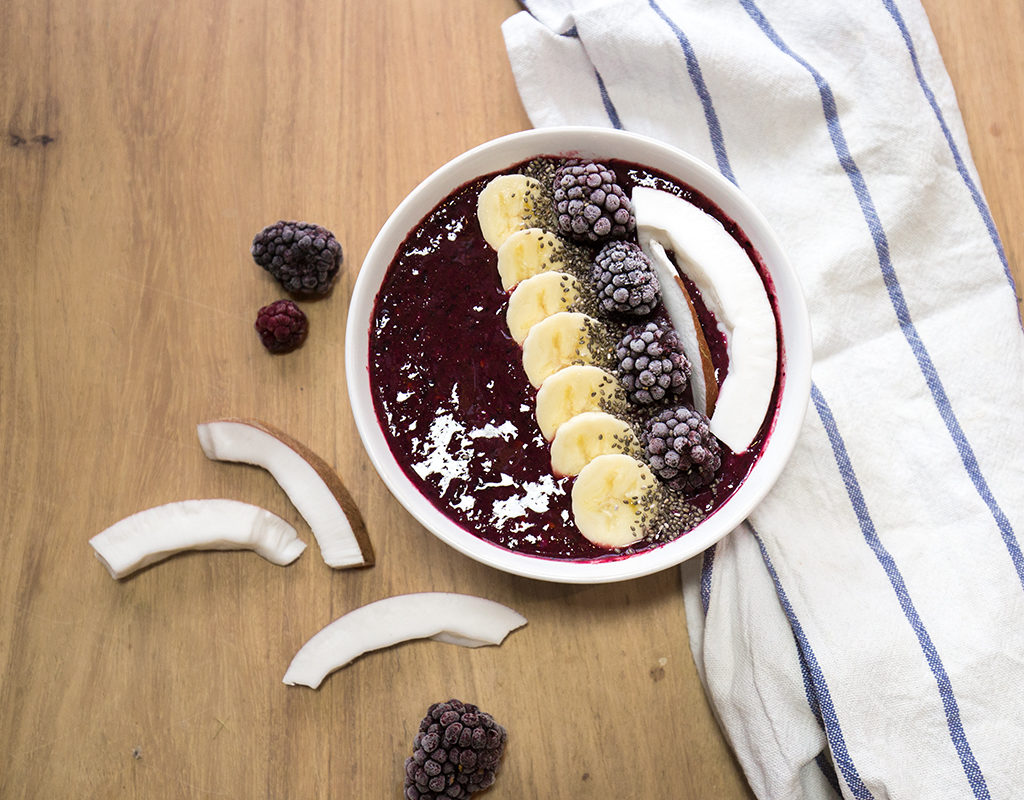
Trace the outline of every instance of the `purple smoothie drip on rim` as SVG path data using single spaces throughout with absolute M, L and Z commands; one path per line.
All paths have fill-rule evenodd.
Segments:
M 550 449 L 534 418 L 535 393 L 522 368 L 520 347 L 509 335 L 505 320 L 508 295 L 500 286 L 494 250 L 484 241 L 476 217 L 477 197 L 493 173 L 466 184 L 440 203 L 404 240 L 389 268 L 377 296 L 370 336 L 370 378 L 375 409 L 394 458 L 421 493 L 449 518 L 478 537 L 502 547 L 541 557 L 578 560 L 617 558 L 658 545 L 642 542 L 623 550 L 604 550 L 585 539 L 574 526 L 570 498 L 572 478 L 555 478 L 550 471 Z M 762 262 L 741 232 L 713 204 L 695 191 L 638 165 L 614 160 L 603 162 L 615 170 L 627 195 L 638 182 L 678 194 L 720 219 L 758 265 Z M 693 502 L 710 513 L 722 503 L 747 475 L 763 445 L 770 417 L 752 448 L 738 457 L 723 447 L 723 464 L 714 485 L 693 498 Z M 695 300 L 720 377 L 727 370 L 725 342 L 697 295 Z M 521 164 L 503 172 L 519 172 Z

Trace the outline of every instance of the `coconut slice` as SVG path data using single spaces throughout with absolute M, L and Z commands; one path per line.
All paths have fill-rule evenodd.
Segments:
M 660 242 L 655 239 L 647 241 L 646 252 L 656 270 L 661 288 L 663 304 L 671 322 L 676 331 L 684 353 L 693 366 L 690 381 L 694 407 L 710 418 L 713 414 L 718 394 L 718 386 L 709 347 L 690 295 L 676 267 Z
M 295 529 L 281 518 L 260 507 L 229 499 L 201 499 L 175 502 L 150 508 L 126 517 L 88 540 L 99 559 L 115 579 L 120 579 L 144 567 L 186 550 L 252 550 L 275 565 L 286 565 L 297 559 L 306 546 L 297 536 Z
M 777 343 L 775 319 L 761 276 L 746 252 L 715 218 L 681 197 L 648 187 L 635 187 L 632 196 L 639 244 L 648 253 L 654 240 L 674 251 L 678 266 L 696 286 L 725 334 L 729 358 L 729 369 L 719 388 L 719 394 L 710 423 L 710 430 L 735 453 L 743 452 L 751 445 L 766 416 L 774 389 L 777 365 Z
M 374 562 L 374 553 L 361 514 L 337 473 L 320 457 L 282 431 L 268 424 L 253 420 L 225 419 L 199 424 L 197 430 L 200 443 L 207 457 L 216 460 L 248 463 L 262 467 L 270 472 L 310 527 L 317 541 L 324 561 L 333 568 L 370 567 Z
M 526 624 L 527 619 L 511 609 L 493 601 L 466 594 L 428 592 L 392 596 L 360 607 L 332 622 L 307 641 L 294 657 L 283 678 L 285 684 L 318 687 L 327 675 L 366 653 L 411 640 L 425 638 L 466 647 L 499 645 L 510 632 Z

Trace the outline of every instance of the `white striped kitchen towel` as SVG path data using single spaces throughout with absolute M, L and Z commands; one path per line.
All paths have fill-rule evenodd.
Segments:
M 716 166 L 765 212 L 803 280 L 811 313 L 815 354 L 812 403 L 795 454 L 779 484 L 739 530 L 682 569 L 691 648 L 709 696 L 753 789 L 759 798 L 1024 798 L 1024 344 L 1010 271 L 973 165 L 956 100 L 925 14 L 917 0 L 826 3 L 805 0 L 532 0 L 502 26 L 517 86 L 534 126 L 581 124 L 618 127 L 668 141 Z

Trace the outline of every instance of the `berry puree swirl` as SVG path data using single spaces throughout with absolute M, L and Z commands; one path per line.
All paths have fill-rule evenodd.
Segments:
M 705 197 L 683 183 L 638 164 L 616 160 L 583 161 L 541 156 L 468 182 L 439 202 L 405 238 L 390 264 L 376 298 L 369 335 L 370 384 L 375 411 L 394 458 L 421 493 L 458 525 L 496 546 L 543 558 L 581 560 L 615 559 L 656 547 L 687 533 L 722 504 L 745 479 L 761 451 L 777 404 L 782 373 L 775 301 L 759 256 L 739 228 Z M 694 242 L 675 222 L 693 217 Z

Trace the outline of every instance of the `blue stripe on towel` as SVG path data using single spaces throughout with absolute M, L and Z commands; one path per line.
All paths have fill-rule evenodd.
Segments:
M 613 127 L 619 130 L 623 129 L 618 113 L 610 97 L 600 72 L 595 67 L 594 74 L 599 91 L 603 107 Z M 564 32 L 558 35 L 562 37 L 579 39 L 579 32 L 575 24 Z
M 880 563 L 915 634 L 937 684 L 951 739 L 957 751 L 965 773 L 976 798 L 989 798 L 986 781 L 974 756 L 963 727 L 958 706 L 950 680 L 939 655 L 911 599 L 903 578 L 892 556 L 879 539 L 843 440 L 829 406 L 817 385 L 812 383 L 812 401 L 830 441 L 836 461 L 865 540 Z
M 824 733 L 828 736 L 814 682 L 814 678 L 807 660 L 807 656 L 795 631 L 791 626 L 795 647 L 797 654 L 806 701 L 816 721 Z M 826 748 L 816 756 L 814 760 L 817 767 L 838 796 L 842 794 L 834 763 Z M 757 535 L 751 526 L 752 535 Z M 763 555 L 766 551 L 762 546 L 761 551 Z
M 797 652 L 801 671 L 801 675 L 805 693 L 805 698 L 819 726 L 824 730 L 825 726 L 821 711 L 820 703 L 817 697 L 814 684 L 813 677 L 804 652 L 800 645 L 801 644 L 794 631 L 794 642 Z
M 841 797 L 842 793 L 835 767 L 829 755 L 824 750 L 815 757 L 816 764 L 834 791 L 837 796 Z
M 1024 557 L 1012 525 L 995 498 L 982 472 L 976 456 L 958 420 L 930 355 L 910 317 L 907 303 L 891 260 L 888 241 L 864 178 L 851 154 L 839 120 L 834 96 L 829 85 L 817 70 L 787 46 L 752 0 L 738 0 L 773 44 L 809 72 L 818 87 L 828 128 L 838 159 L 850 181 L 873 240 L 886 287 L 901 329 L 916 359 L 937 407 L 976 491 L 992 514 L 1018 575 L 1019 580 L 1024 587 Z
M 704 616 L 707 616 L 710 604 L 712 580 L 714 561 L 717 547 L 717 543 L 704 551 L 702 559 L 702 565 L 700 583 L 700 593 L 703 612 Z
M 797 642 L 802 661 L 806 666 L 820 713 L 820 717 L 828 738 L 834 762 L 841 772 L 854 797 L 860 800 L 867 800 L 873 796 L 861 779 L 846 746 L 842 731 L 826 680 L 810 644 L 796 615 L 761 537 L 751 525 L 751 531 L 759 547 L 763 560 L 775 586 L 777 594 Z
M 805 693 L 805 697 L 814 717 L 824 731 L 825 726 L 811 671 L 808 665 L 806 652 L 810 652 L 810 647 L 804 638 L 805 646 L 801 646 L 801 640 L 797 633 L 797 627 L 792 624 L 793 616 L 791 606 L 787 615 L 790 620 Z M 700 593 L 703 612 L 706 618 L 709 609 L 711 593 L 711 582 L 714 562 L 718 543 L 703 551 L 700 584 Z M 842 795 L 834 764 L 830 756 L 824 751 L 815 758 L 816 764 L 828 783 L 832 786 L 837 796 Z M 780 594 L 780 598 L 784 595 L 776 575 L 769 564 L 769 571 L 773 573 L 776 589 Z M 768 564 L 765 548 L 761 546 L 762 554 Z M 757 538 L 757 534 L 750 526 L 751 533 Z M 836 728 L 841 738 L 841 732 L 836 721 Z
M 623 128 L 617 111 L 608 93 L 604 82 L 599 72 L 595 68 L 594 72 L 597 83 L 604 108 L 614 128 L 621 130 Z
M 924 76 L 910 32 L 894 0 L 883 0 L 884 5 L 896 23 L 908 50 L 918 82 L 926 98 L 934 113 L 946 140 L 959 173 L 967 188 L 978 211 L 982 218 L 1002 265 L 1010 286 L 1014 288 L 1014 280 L 1008 264 L 1007 258 L 991 213 L 980 191 L 968 170 L 941 111 L 935 96 Z
M 735 185 L 736 181 L 726 151 L 721 126 L 714 108 L 711 96 L 703 77 L 696 55 L 688 38 L 682 30 L 663 10 L 655 0 L 648 0 L 648 4 L 663 21 L 669 26 L 683 50 L 689 75 L 702 105 L 719 171 Z
M 820 728 L 827 733 L 821 711 L 820 703 L 816 694 L 813 677 L 806 656 L 794 631 L 794 644 L 797 651 L 806 700 Z M 827 781 L 832 786 L 837 796 L 842 794 L 834 764 L 829 753 L 825 749 L 815 757 L 815 763 Z M 766 552 L 762 548 L 762 553 Z

